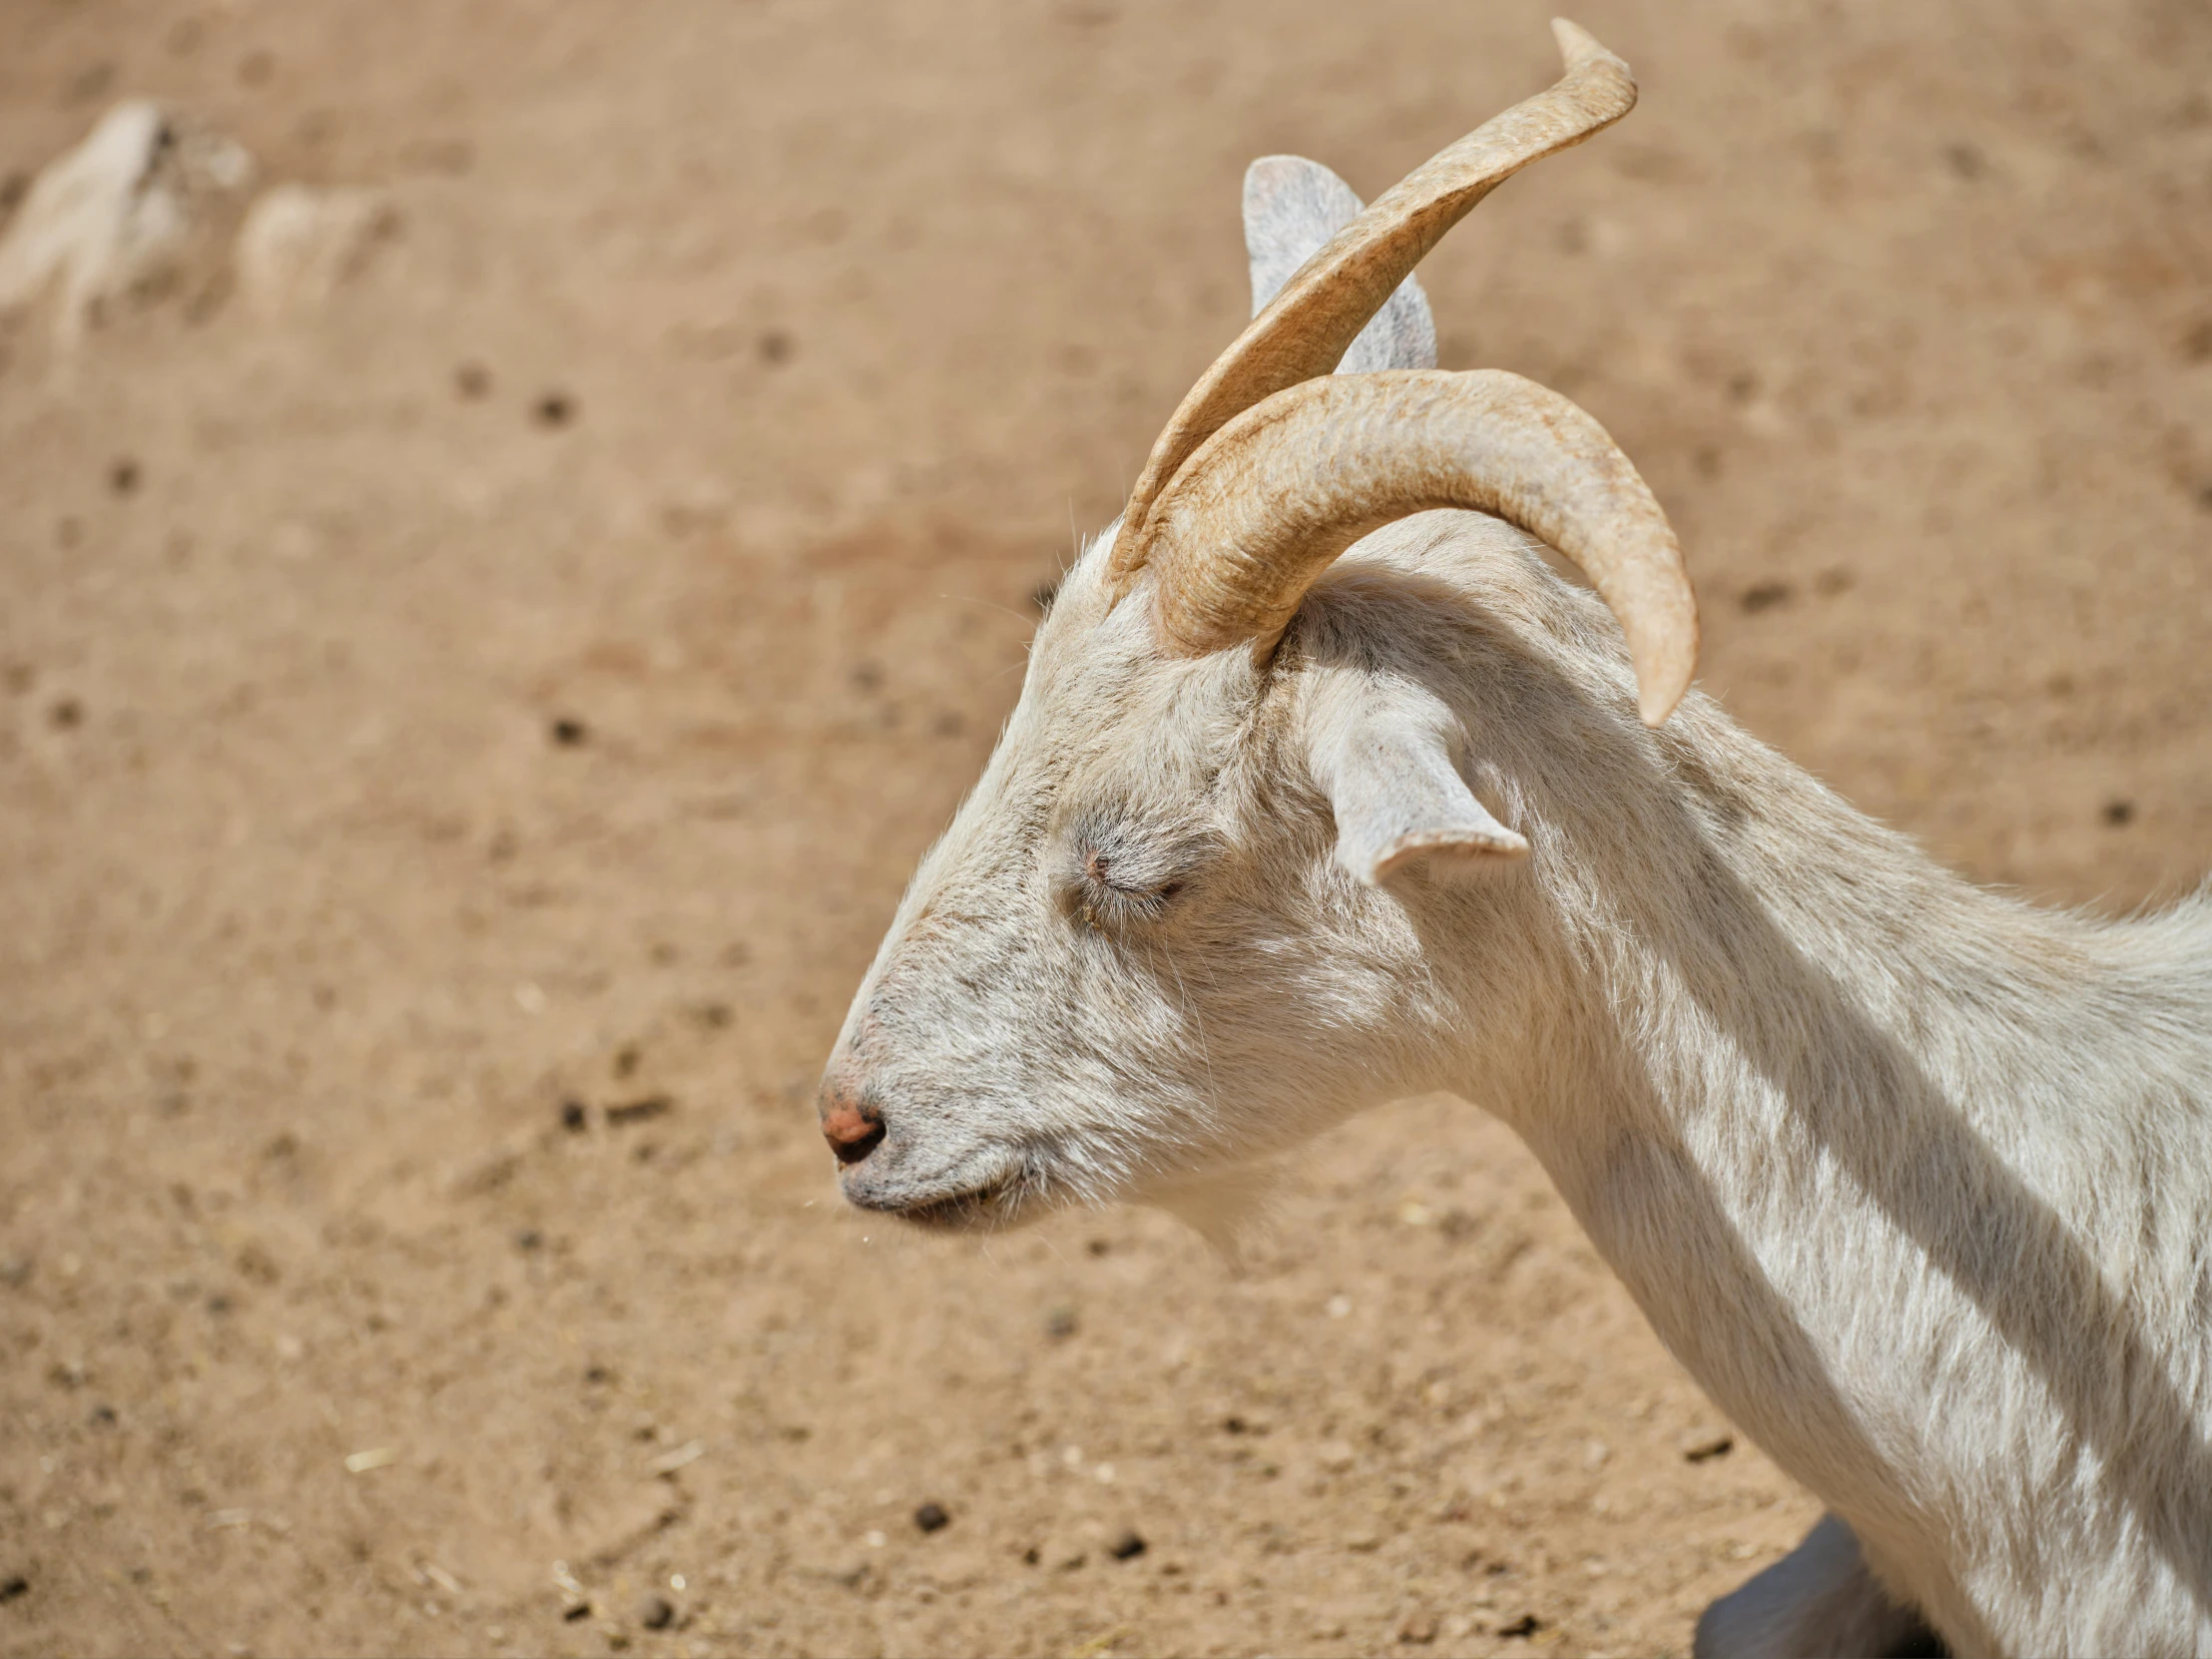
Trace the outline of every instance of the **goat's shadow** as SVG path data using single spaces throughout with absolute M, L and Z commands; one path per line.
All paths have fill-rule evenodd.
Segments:
M 1917 1248 L 1925 1265 L 1968 1298 L 2036 1377 L 2065 1420 L 2073 1448 L 2091 1450 L 2142 1536 L 2193 1598 L 2201 1620 L 2212 1608 L 2212 1452 L 2199 1411 L 2180 1393 L 2159 1353 L 2066 1223 L 1999 1157 L 1906 1046 L 1870 1019 L 1836 979 L 1804 955 L 1726 863 L 1648 750 L 1457 586 L 1405 571 L 1366 579 L 1427 615 L 1472 622 L 1508 686 L 1501 703 L 1546 708 L 1568 755 L 1581 755 L 1624 780 L 1696 862 L 1702 882 L 1694 904 L 1651 905 L 1628 920 L 1825 1154 Z M 1754 1333 L 1767 1348 L 1758 1370 L 1791 1379 L 1798 1410 L 1819 1419 L 1832 1456 L 1875 1469 L 1887 1465 L 1814 1344 L 1678 1137 L 1654 1126 L 1643 1155 L 1664 1160 L 1692 1203 L 1654 1220 L 1650 1230 L 1693 1245 L 1737 1304 L 1732 1334 Z M 1606 1062 L 1650 1090 L 1649 1065 L 1622 1036 Z M 1413 909 L 1414 924 L 1445 954 L 1448 911 Z M 1438 663 L 1430 688 L 1449 703 L 1465 699 L 1468 685 Z M 1761 982 L 1733 999 L 1712 992 L 1755 967 Z M 1936 1356 L 1899 1353 L 1898 1364 L 1932 1369 Z M 1808 1066 L 1808 1029 L 1828 1063 Z M 1920 1484 L 1907 1469 L 1890 1489 L 1910 1492 Z M 1791 1470 L 1818 1490 L 1820 1468 Z M 1865 1117 L 1876 1111 L 1890 1120 L 1872 1134 Z M 1789 1017 L 1761 1021 L 1760 1010 L 1787 1010 Z M 1637 1266 L 1615 1264 L 1631 1280 Z

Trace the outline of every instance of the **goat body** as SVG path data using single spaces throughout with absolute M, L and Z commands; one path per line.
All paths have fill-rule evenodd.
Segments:
M 1503 816 L 1530 841 L 1530 869 L 1467 896 L 1422 958 L 1456 957 L 1470 1012 L 1511 973 L 1514 1019 L 1458 1018 L 1452 1086 L 1496 1109 L 1524 1137 L 1665 1342 L 1736 1422 L 1851 1524 L 1875 1573 L 1964 1652 L 2194 1652 L 2212 1644 L 2212 1466 L 2206 1448 L 2212 1262 L 2212 916 L 2202 898 L 2153 920 L 2109 924 L 2038 910 L 1970 887 L 1879 828 L 1697 698 L 1656 740 L 1592 729 L 1586 697 L 1528 696 L 1501 710 L 1496 688 L 1527 678 L 1502 659 L 1454 675 L 1456 711 L 1502 784 Z M 1601 643 L 1567 624 L 1548 575 L 1508 556 L 1467 557 L 1495 534 L 1408 528 L 1421 570 L 1455 564 L 1451 585 L 1496 617 L 1517 587 L 1512 653 L 1548 657 L 1564 691 Z

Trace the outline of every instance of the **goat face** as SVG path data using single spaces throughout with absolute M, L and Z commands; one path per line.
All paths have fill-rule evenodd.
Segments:
M 1069 575 L 1034 644 L 1022 697 L 978 786 L 918 872 L 853 1006 L 827 1073 L 822 1104 L 851 1202 L 941 1226 L 999 1225 L 1073 1198 L 1095 1200 L 1176 1175 L 1251 1140 L 1285 1069 L 1275 1061 L 1305 971 L 1288 946 L 1303 931 L 1298 888 L 1282 871 L 1309 866 L 1327 829 L 1326 809 L 1268 777 L 1276 743 L 1249 655 L 1172 658 L 1158 650 L 1136 604 L 1107 611 L 1097 547 Z

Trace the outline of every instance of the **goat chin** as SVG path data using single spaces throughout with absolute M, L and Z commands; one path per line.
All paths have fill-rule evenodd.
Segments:
M 1145 1191 L 1139 1200 L 1172 1216 L 1201 1237 L 1215 1251 L 1231 1275 L 1242 1275 L 1253 1247 L 1264 1234 L 1276 1212 L 1285 1177 L 1281 1164 L 1274 1160 L 1183 1178 Z

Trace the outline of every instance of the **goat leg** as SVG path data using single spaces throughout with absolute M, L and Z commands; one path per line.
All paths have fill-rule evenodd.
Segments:
M 1856 1537 L 1846 1522 L 1832 1513 L 1824 1516 L 1794 1551 L 1710 1605 L 1698 1620 L 1693 1641 L 1693 1659 L 1864 1659 L 1868 1656 L 1909 1659 L 1945 1655 L 1947 1649 L 1916 1611 L 1893 1600 L 1865 1563 Z

